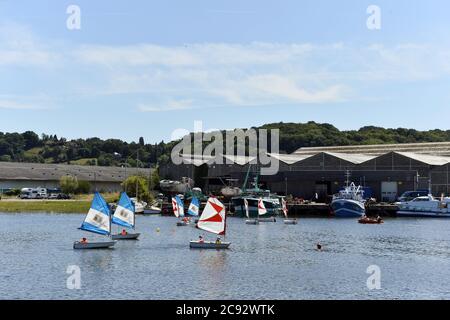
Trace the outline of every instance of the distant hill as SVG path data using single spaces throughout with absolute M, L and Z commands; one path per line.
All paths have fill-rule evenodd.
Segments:
M 52 163 L 66 163 L 86 165 L 118 166 L 123 165 L 136 166 L 136 156 L 139 150 L 139 166 L 146 167 L 157 162 L 162 163 L 169 161 L 171 151 L 177 141 L 146 144 L 142 137 L 136 142 L 129 143 L 116 139 L 103 140 L 98 138 L 78 139 L 70 140 L 52 135 L 44 134 L 40 136 L 30 130 L 23 133 L 0 133 L 0 161 Z M 403 128 L 391 129 L 369 126 L 357 130 L 341 131 L 332 125 L 313 122 L 303 123 L 285 123 L 281 122 L 268 124 L 254 128 L 275 129 L 280 129 L 280 152 L 290 153 L 301 147 L 335 146 L 352 145 L 405 143 L 436 142 L 450 141 L 450 130 L 437 130 L 421 131 Z

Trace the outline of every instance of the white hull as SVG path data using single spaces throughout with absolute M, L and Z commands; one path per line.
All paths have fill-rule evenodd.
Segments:
M 429 211 L 409 211 L 399 210 L 401 211 L 397 211 L 397 216 L 410 217 L 423 217 L 442 218 L 450 218 L 450 213 L 435 212 Z
M 200 241 L 190 241 L 190 248 L 205 249 L 228 249 L 231 243 L 229 242 L 225 242 L 217 243 L 210 241 L 198 242 Z
M 116 243 L 116 241 L 98 242 L 94 242 L 82 243 L 78 241 L 75 241 L 73 245 L 73 249 L 105 249 L 113 247 Z
M 119 234 L 112 235 L 112 239 L 115 240 L 137 240 L 140 234 L 141 233 L 129 233 L 125 235 Z

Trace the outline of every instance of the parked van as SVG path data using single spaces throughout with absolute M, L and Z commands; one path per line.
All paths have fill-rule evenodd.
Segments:
M 22 199 L 43 199 L 47 198 L 47 189 L 45 188 L 40 187 L 36 188 L 23 188 L 22 187 L 21 192 L 19 197 Z

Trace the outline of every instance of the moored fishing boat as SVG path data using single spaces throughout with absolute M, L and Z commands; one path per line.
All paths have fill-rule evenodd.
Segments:
M 339 191 L 339 193 L 333 196 L 331 207 L 333 213 L 335 217 L 362 217 L 366 211 L 365 206 L 364 191 L 361 186 L 356 186 L 353 182 L 348 185 L 348 181 L 345 188 Z
M 97 192 L 96 192 L 90 208 L 80 228 L 79 229 L 85 231 L 108 236 L 111 234 L 111 216 L 110 207 L 101 195 Z M 113 247 L 116 243 L 116 241 L 88 242 L 84 237 L 82 241 L 75 241 L 73 245 L 73 249 L 104 249 Z
M 197 228 L 214 234 L 221 235 L 225 236 L 226 228 L 226 210 L 224 205 L 216 198 L 210 197 L 208 200 L 204 209 L 197 224 Z M 204 241 L 202 237 L 202 240 L 190 241 L 190 248 L 203 249 L 226 249 L 230 247 L 230 242 L 223 241 L 219 238 L 215 241 Z
M 232 197 L 231 200 L 234 210 L 235 215 L 242 217 L 246 216 L 246 211 L 244 201 L 246 198 L 248 205 L 249 218 L 255 217 L 256 218 L 259 216 L 258 211 L 258 205 L 261 198 L 267 211 L 266 216 L 277 216 L 280 214 L 281 208 L 280 196 L 271 193 L 270 190 L 260 189 L 258 181 L 258 174 L 254 177 L 254 181 L 250 184 L 252 188 L 247 188 L 251 165 L 249 167 L 242 187 L 242 191 L 240 195 L 235 197 Z

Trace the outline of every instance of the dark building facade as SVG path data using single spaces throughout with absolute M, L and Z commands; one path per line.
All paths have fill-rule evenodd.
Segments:
M 335 193 L 345 184 L 346 174 L 350 173 L 350 180 L 358 184 L 371 188 L 375 198 L 380 201 L 392 202 L 402 193 L 409 190 L 430 189 L 435 196 L 443 194 L 450 195 L 450 187 L 449 171 L 450 159 L 450 143 L 390 145 L 386 147 L 382 146 L 365 146 L 343 147 L 346 153 L 340 152 L 339 147 L 331 147 L 329 152 L 326 148 L 302 148 L 290 155 L 276 154 L 268 154 L 279 161 L 279 169 L 278 174 L 259 177 L 259 183 L 264 187 L 278 194 L 311 199 L 317 194 L 322 201 L 329 200 L 330 196 Z M 242 186 L 249 169 L 249 163 L 224 164 L 204 163 L 175 165 L 169 164 L 160 168 L 160 176 L 172 179 L 180 179 L 184 175 L 192 178 L 207 191 L 216 192 L 227 183 L 228 179 L 233 179 L 238 186 Z M 251 165 L 250 170 L 250 176 L 259 171 L 258 165 Z

